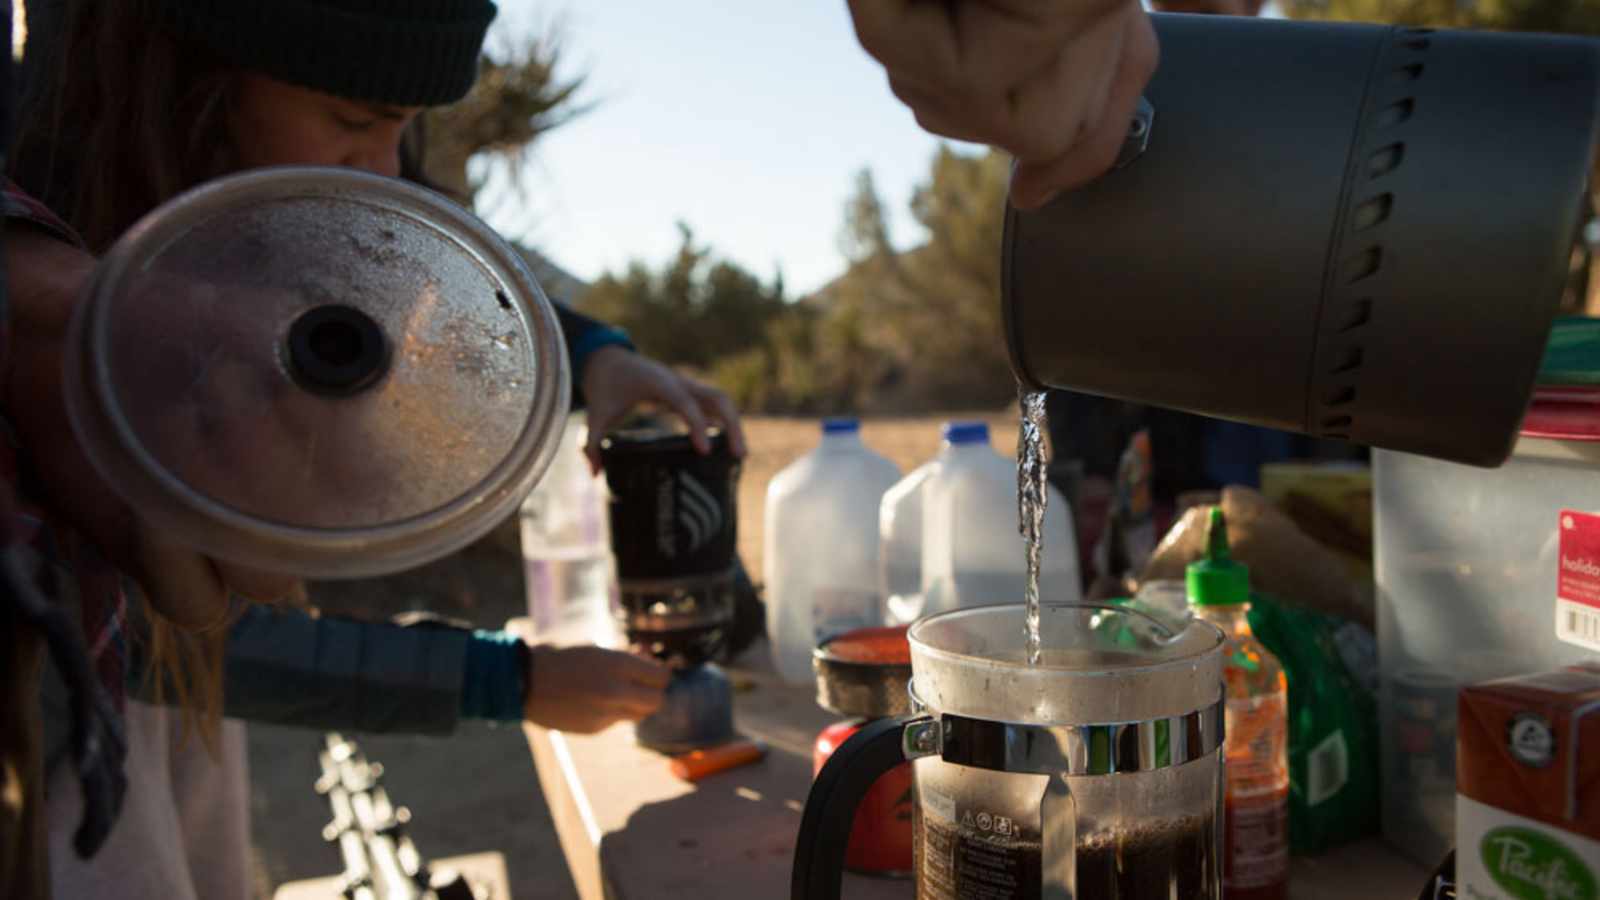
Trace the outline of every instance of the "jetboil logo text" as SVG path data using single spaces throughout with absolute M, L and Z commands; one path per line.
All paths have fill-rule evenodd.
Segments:
M 662 556 L 669 559 L 676 558 L 680 553 L 691 554 L 705 546 L 721 532 L 725 524 L 725 517 L 720 504 L 704 484 L 690 473 L 680 471 L 675 473 L 662 473 L 657 486 L 657 506 L 656 537 L 658 550 Z M 681 529 L 687 541 L 680 546 L 677 536 Z
M 1597 900 L 1596 880 L 1579 856 L 1555 838 L 1530 829 L 1517 827 L 1503 827 L 1488 831 L 1480 845 L 1482 860 L 1489 874 L 1502 889 L 1519 900 Z

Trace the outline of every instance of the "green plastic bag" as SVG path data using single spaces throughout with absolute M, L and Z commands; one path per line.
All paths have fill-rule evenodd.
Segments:
M 1284 664 L 1288 682 L 1290 798 L 1290 841 L 1293 854 L 1314 854 L 1376 832 L 1379 818 L 1379 766 L 1376 704 L 1372 689 L 1346 667 L 1340 645 L 1343 620 L 1290 606 L 1262 594 L 1253 595 L 1248 620 L 1255 635 Z

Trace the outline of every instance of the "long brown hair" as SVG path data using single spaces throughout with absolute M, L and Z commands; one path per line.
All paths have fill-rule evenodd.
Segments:
M 68 0 L 64 24 L 57 34 L 31 33 L 29 52 L 45 57 L 27 62 L 36 71 L 19 119 L 10 177 L 61 215 L 98 255 L 140 218 L 186 189 L 237 168 L 228 127 L 229 104 L 236 70 L 204 47 L 162 28 L 155 0 Z M 213 627 L 197 630 L 181 628 L 144 602 L 135 636 L 142 642 L 146 684 L 158 703 L 169 696 L 183 709 L 186 731 L 193 727 L 213 751 L 223 702 L 223 662 L 227 629 L 238 612 L 238 606 Z M 429 186 L 422 166 L 423 120 L 419 116 L 401 146 L 401 176 Z
M 142 215 L 187 188 L 228 171 L 231 156 L 226 115 L 232 71 L 206 49 L 180 39 L 159 25 L 159 10 L 153 0 L 70 0 L 62 34 L 39 36 L 51 53 L 42 62 L 38 88 L 21 111 L 11 177 L 69 221 L 95 253 L 103 250 Z
M 158 11 L 152 0 L 70 0 L 59 32 L 30 34 L 32 88 L 19 116 L 10 176 L 25 190 L 44 201 L 81 235 L 92 252 L 100 253 L 140 217 L 187 188 L 228 171 L 232 158 L 227 129 L 227 103 L 233 72 L 205 48 L 183 41 L 158 25 Z M 146 602 L 132 635 L 141 643 L 147 687 L 158 703 L 170 698 L 184 710 L 185 732 L 197 731 L 213 751 L 222 705 L 222 665 L 226 628 L 185 631 Z

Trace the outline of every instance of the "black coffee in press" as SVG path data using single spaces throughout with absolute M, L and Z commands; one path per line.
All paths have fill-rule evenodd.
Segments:
M 1216 867 L 1216 827 L 1212 817 L 1199 817 L 1092 834 L 1079 841 L 1077 849 L 1077 900 L 1221 900 L 1220 875 Z M 1006 840 L 975 834 L 950 822 L 919 816 L 916 832 L 917 897 L 921 900 L 1037 900 L 1042 897 L 1041 845 L 1036 835 L 1023 833 Z

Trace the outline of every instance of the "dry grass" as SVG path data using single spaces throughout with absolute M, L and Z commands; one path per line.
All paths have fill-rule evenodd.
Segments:
M 751 451 L 744 465 L 739 490 L 739 553 L 754 580 L 761 581 L 763 571 L 762 548 L 765 495 L 768 482 L 777 472 L 816 446 L 820 436 L 820 420 L 813 418 L 748 417 L 743 421 Z M 999 452 L 1009 455 L 1016 453 L 1017 417 L 1015 410 L 919 417 L 864 419 L 861 434 L 868 447 L 892 460 L 905 473 L 932 457 L 940 446 L 940 424 L 951 419 L 974 419 L 989 422 L 993 444 Z

